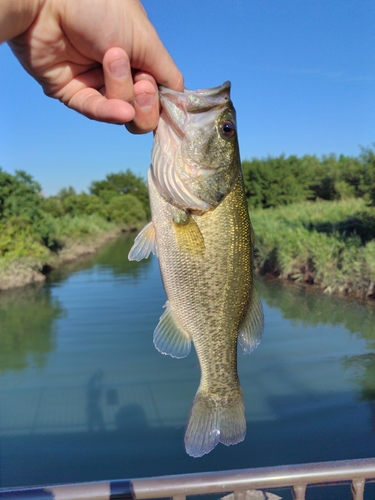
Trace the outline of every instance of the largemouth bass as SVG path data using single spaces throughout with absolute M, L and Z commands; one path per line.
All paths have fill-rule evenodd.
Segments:
M 244 190 L 236 127 L 235 111 L 230 98 L 230 83 L 226 82 L 219 87 L 204 90 L 177 92 L 164 88 L 160 88 L 161 115 L 154 139 L 152 162 L 148 176 L 152 220 L 137 237 L 129 254 L 129 260 L 141 260 L 153 252 L 158 256 L 164 286 L 168 299 L 165 310 L 154 332 L 154 344 L 160 352 L 178 358 L 186 357 L 193 341 L 201 368 L 201 380 L 190 415 L 185 436 L 186 451 L 191 456 L 198 457 L 210 452 L 219 442 L 229 445 L 243 441 L 246 431 L 243 399 L 237 372 L 237 341 L 245 353 L 249 353 L 259 344 L 263 328 L 263 310 L 253 283 L 252 232 Z

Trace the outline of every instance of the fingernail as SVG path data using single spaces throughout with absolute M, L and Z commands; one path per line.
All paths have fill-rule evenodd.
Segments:
M 109 69 L 113 77 L 120 79 L 123 78 L 127 76 L 129 72 L 129 65 L 127 60 L 125 59 L 119 59 L 114 61 L 109 64 Z
M 136 96 L 135 97 L 135 101 L 136 103 L 139 107 L 144 109 L 152 107 L 153 103 L 154 103 L 156 94 L 154 93 L 143 93 Z

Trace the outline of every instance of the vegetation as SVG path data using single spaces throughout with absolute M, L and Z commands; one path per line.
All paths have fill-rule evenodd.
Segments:
M 55 265 L 62 255 L 65 260 L 69 260 L 69 248 L 73 257 L 79 254 L 73 247 L 85 243 L 86 247 L 81 248 L 81 253 L 88 251 L 87 243 L 95 246 L 98 240 L 108 233 L 121 230 L 130 230 L 140 227 L 149 218 L 149 208 L 147 188 L 143 180 L 129 171 L 106 175 L 106 180 L 93 182 L 90 188 L 90 193 L 76 193 L 72 187 L 62 189 L 56 196 L 44 198 L 41 193 L 41 186 L 29 175 L 21 170 L 12 175 L 0 169 L 0 288 L 12 286 L 12 282 L 17 285 L 40 279 L 40 271 Z
M 43 205 L 43 210 L 57 218 L 67 215 L 71 217 L 96 214 L 106 220 L 130 226 L 141 221 L 147 220 L 150 216 L 148 193 L 146 185 L 142 178 L 135 175 L 129 170 L 125 172 L 120 172 L 116 174 L 108 174 L 105 180 L 92 182 L 90 189 L 90 194 L 85 193 L 77 194 L 72 187 L 62 189 L 57 196 L 50 197 L 44 200 Z
M 326 292 L 353 293 L 362 298 L 368 297 L 375 298 L 375 209 L 367 206 L 364 199 L 352 199 L 330 202 L 322 200 L 314 203 L 306 201 L 287 206 L 264 210 L 258 209 L 250 212 L 256 236 L 255 245 L 255 264 L 261 274 L 269 273 L 293 280 L 318 284 L 324 288 Z
M 331 201 L 355 197 L 364 199 L 369 203 L 375 206 L 375 153 L 371 148 L 363 149 L 358 159 L 341 155 L 337 159 L 335 155 L 325 156 L 321 159 L 307 155 L 300 158 L 293 156 L 268 157 L 262 160 L 256 159 L 243 161 L 243 167 L 246 195 L 248 199 L 250 208 L 267 208 L 296 203 L 306 200 L 313 201 L 319 199 Z
M 272 274 L 284 278 L 321 285 L 327 293 L 355 294 L 359 298 L 375 298 L 375 152 L 369 148 L 363 150 L 358 158 L 329 156 L 319 159 L 314 156 L 268 158 L 264 160 L 255 159 L 243 163 L 245 187 L 256 237 L 255 244 L 255 262 L 257 270 L 262 274 Z
M 358 296 L 375 298 L 375 151 L 367 147 L 357 158 L 331 155 L 319 159 L 315 156 L 283 156 L 243 161 L 245 188 L 256 236 L 255 261 L 258 272 L 267 273 L 298 281 L 319 284 L 328 292 L 354 293 Z M 92 182 L 88 193 L 77 193 L 72 187 L 64 188 L 55 196 L 42 198 L 40 185 L 24 172 L 20 171 L 13 175 L 0 170 L 0 289 L 2 274 L 8 269 L 28 269 L 32 280 L 33 273 L 54 262 L 55 257 L 63 254 L 75 242 L 83 242 L 117 229 L 134 229 L 142 225 L 150 216 L 147 187 L 143 179 L 129 171 L 108 174 L 105 179 Z

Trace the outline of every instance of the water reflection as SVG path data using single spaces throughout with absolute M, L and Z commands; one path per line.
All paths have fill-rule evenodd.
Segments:
M 50 291 L 41 285 L 26 287 L 9 291 L 0 292 L 0 373 L 9 370 L 24 370 L 28 364 L 34 364 L 39 368 L 44 366 L 47 355 L 56 348 L 55 337 L 56 332 L 55 325 L 56 320 L 64 315 L 64 311 L 57 299 L 53 297 Z
M 370 424 L 373 432 L 375 432 L 375 319 L 375 308 L 373 303 L 361 303 L 337 297 L 328 297 L 317 290 L 301 285 L 292 285 L 275 280 L 259 281 L 258 286 L 263 300 L 271 307 L 276 307 L 281 311 L 284 318 L 289 319 L 296 325 L 300 324 L 306 326 L 312 325 L 327 324 L 334 326 L 342 325 L 355 337 L 363 339 L 366 344 L 366 352 L 362 354 L 348 355 L 343 358 L 342 363 L 348 376 L 359 388 L 358 400 L 366 402 L 370 412 Z
M 266 311 L 266 330 L 262 344 L 251 356 L 239 358 L 240 373 L 246 405 L 248 432 L 245 442 L 234 447 L 221 446 L 208 456 L 195 460 L 185 454 L 183 443 L 184 429 L 192 400 L 199 383 L 199 369 L 194 351 L 182 361 L 162 356 L 153 347 L 152 336 L 165 300 L 156 258 L 139 263 L 128 263 L 127 256 L 134 234 L 112 242 L 95 255 L 52 273 L 43 288 L 17 291 L 6 300 L 0 294 L 0 343 L 4 375 L 1 379 L 1 399 L 0 414 L 2 462 L 0 472 L 2 486 L 94 480 L 262 466 L 291 463 L 373 456 L 375 373 L 373 310 L 366 306 L 313 293 L 313 288 L 283 286 L 281 282 L 257 282 Z M 43 360 L 37 367 L 35 360 L 40 352 Z M 23 367 L 23 372 L 16 372 L 14 367 Z
M 129 261 L 127 256 L 132 246 L 137 233 L 126 233 L 109 242 L 101 248 L 95 253 L 89 255 L 85 255 L 75 261 L 68 263 L 53 271 L 49 275 L 47 279 L 47 283 L 62 283 L 74 273 L 90 269 L 96 266 L 100 269 L 105 269 L 111 271 L 114 276 L 130 276 L 136 279 L 143 275 L 151 265 L 151 259 L 147 259 L 140 262 Z
M 129 404 L 121 407 L 116 415 L 115 421 L 117 430 L 125 436 L 134 436 L 134 433 L 138 433 L 141 432 L 143 436 L 146 430 L 149 428 L 145 412 L 142 406 L 138 404 Z
M 375 342 L 375 308 L 373 303 L 361 303 L 341 298 L 328 296 L 313 287 L 289 283 L 271 279 L 271 280 L 259 280 L 257 286 L 263 301 L 271 307 L 277 308 L 282 312 L 283 318 L 292 320 L 296 324 L 300 324 L 304 326 L 323 324 L 328 324 L 333 326 L 342 325 L 350 332 L 371 342 Z
M 371 427 L 374 433 L 375 431 L 375 352 L 368 352 L 370 353 L 347 357 L 344 361 L 345 367 L 351 369 L 353 373 L 353 379 L 361 386 L 359 400 L 368 402 L 371 414 L 370 421 Z
M 149 268 L 151 264 L 151 259 L 145 259 L 140 262 L 129 261 L 127 257 L 136 237 L 137 233 L 135 232 L 130 234 L 126 234 L 110 243 L 104 247 L 99 251 L 95 260 L 95 264 L 99 266 L 111 270 L 114 276 L 128 275 L 137 278 Z

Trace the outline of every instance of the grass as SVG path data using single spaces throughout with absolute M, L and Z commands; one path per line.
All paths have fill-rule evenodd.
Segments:
M 122 223 L 109 222 L 97 214 L 70 217 L 66 215 L 56 219 L 51 216 L 50 224 L 52 228 L 50 240 L 48 247 L 26 224 L 24 228 L 10 223 L 0 226 L 0 290 L 22 286 L 44 280 L 46 270 L 55 268 L 62 263 L 74 260 L 79 257 L 93 252 L 104 242 L 121 231 L 133 229 L 142 227 L 143 223 L 133 223 L 129 225 Z
M 320 286 L 328 293 L 354 294 L 360 298 L 375 298 L 375 207 L 368 207 L 363 199 L 352 198 L 339 201 L 327 201 L 305 202 L 274 208 L 252 210 L 250 214 L 255 233 L 255 265 L 260 274 L 268 273 L 300 282 L 314 283 Z M 13 287 L 44 279 L 43 272 L 48 268 L 54 268 L 62 262 L 73 260 L 81 255 L 89 253 L 96 249 L 101 242 L 122 229 L 135 229 L 137 225 L 142 228 L 143 223 L 134 223 L 130 226 L 113 222 L 109 222 L 97 214 L 72 217 L 68 215 L 57 218 L 50 217 L 46 222 L 49 233 L 48 245 L 25 224 L 0 223 L 0 289 Z
M 66 215 L 56 220 L 56 236 L 57 240 L 62 242 L 63 246 L 67 241 L 79 239 L 83 240 L 89 237 L 94 237 L 98 235 L 115 229 L 117 226 L 114 222 L 109 222 L 102 217 L 96 214 L 90 215 L 82 215 L 73 217 Z
M 375 297 L 375 208 L 367 206 L 364 200 L 354 198 L 335 202 L 329 201 L 305 202 L 271 209 L 250 211 L 255 233 L 255 266 L 261 274 L 271 273 L 281 277 L 320 285 L 328 293 L 354 294 L 360 298 Z

